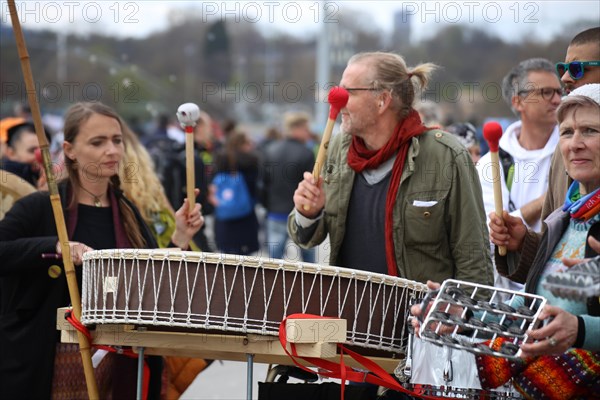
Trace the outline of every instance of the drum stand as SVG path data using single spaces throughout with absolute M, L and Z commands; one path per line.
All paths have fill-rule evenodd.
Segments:
M 253 382 L 253 372 L 254 354 L 247 354 L 247 392 L 246 396 L 247 400 L 252 400 Z
M 143 394 L 143 380 L 144 358 L 144 347 L 138 347 L 138 362 L 137 381 L 136 400 L 142 400 Z
M 143 381 L 144 359 L 144 355 L 145 347 L 137 347 L 138 358 L 138 362 L 136 396 L 136 400 L 142 400 L 143 396 Z M 246 400 L 252 400 L 253 390 L 253 376 L 254 358 L 254 354 L 247 354 L 247 379 Z
M 141 393 L 141 374 L 143 370 L 143 355 L 194 357 L 218 360 L 247 361 L 247 398 L 252 400 L 253 367 L 255 362 L 269 364 L 294 365 L 283 349 L 277 337 L 273 336 L 224 332 L 204 333 L 173 331 L 161 326 L 143 327 L 132 325 L 110 324 L 98 324 L 90 331 L 94 344 L 130 347 L 136 350 L 140 355 L 138 367 L 138 393 Z M 346 319 L 289 319 L 285 322 L 288 345 L 294 342 L 298 356 L 320 358 L 338 362 L 337 344 L 346 342 Z M 67 308 L 59 308 L 57 312 L 57 329 L 61 331 L 61 343 L 77 343 L 76 329 L 63 317 Z M 389 372 L 393 372 L 399 360 L 394 358 L 368 357 Z M 344 363 L 350 367 L 364 368 L 345 354 Z
M 142 400 L 143 396 L 143 380 L 144 358 L 144 347 L 137 347 L 138 357 L 138 363 L 136 396 L 136 400 Z M 247 379 L 246 400 L 252 400 L 253 384 L 253 372 L 254 354 L 247 354 Z

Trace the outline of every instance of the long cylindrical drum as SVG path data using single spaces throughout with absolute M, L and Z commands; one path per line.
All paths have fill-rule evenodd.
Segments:
M 208 253 L 161 250 L 139 250 L 121 249 L 94 251 L 85 254 L 83 269 L 82 323 L 87 324 L 132 324 L 150 326 L 163 326 L 185 330 L 203 330 L 258 334 L 277 336 L 280 322 L 287 316 L 294 313 L 303 313 L 347 319 L 347 344 L 394 353 L 404 353 L 407 333 L 406 326 L 410 303 L 422 298 L 427 289 L 424 284 L 400 278 L 349 269 L 281 260 Z

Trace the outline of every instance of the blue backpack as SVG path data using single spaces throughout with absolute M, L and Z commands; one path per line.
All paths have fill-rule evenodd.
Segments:
M 215 209 L 217 219 L 224 220 L 228 220 L 237 219 L 248 215 L 253 211 L 254 203 L 251 197 L 243 175 L 235 172 L 231 173 L 225 172 L 220 172 L 213 178 L 213 183 L 216 187 L 216 195 L 218 203 Z

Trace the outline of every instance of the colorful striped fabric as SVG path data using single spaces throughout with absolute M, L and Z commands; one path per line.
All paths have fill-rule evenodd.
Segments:
M 581 349 L 572 349 L 558 356 L 543 356 L 514 362 L 506 359 L 488 356 L 477 356 L 476 360 L 482 388 L 489 389 L 499 387 L 513 378 L 513 385 L 526 399 L 545 400 L 585 399 L 600 399 L 600 352 L 593 352 Z M 499 349 L 505 339 L 496 339 L 493 344 L 493 349 Z

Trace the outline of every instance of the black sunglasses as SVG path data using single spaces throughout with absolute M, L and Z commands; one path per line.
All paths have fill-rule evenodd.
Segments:
M 600 61 L 573 61 L 569 63 L 556 63 L 556 70 L 560 78 L 563 76 L 567 69 L 572 79 L 577 80 L 583 78 L 586 66 L 600 66 Z

